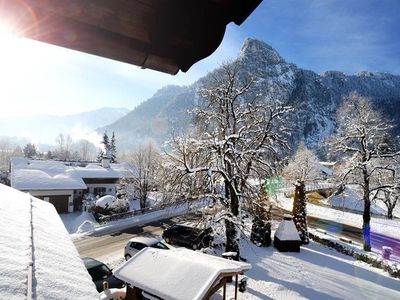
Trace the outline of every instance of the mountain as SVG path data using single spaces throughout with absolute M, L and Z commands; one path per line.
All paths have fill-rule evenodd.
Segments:
M 343 97 L 352 91 L 356 91 L 360 94 L 371 98 L 376 108 L 382 110 L 395 124 L 399 124 L 400 118 L 400 85 L 400 76 L 386 73 L 378 73 L 364 71 L 354 75 L 349 75 L 336 71 L 328 71 L 321 74 L 306 70 L 284 60 L 275 49 L 261 41 L 253 39 L 246 39 L 236 60 L 240 67 L 240 75 L 251 75 L 256 81 L 254 88 L 256 92 L 261 93 L 267 99 L 281 101 L 295 107 L 292 118 L 294 131 L 292 136 L 294 144 L 303 139 L 308 146 L 314 149 L 323 151 L 323 140 L 332 133 L 335 127 L 336 110 L 341 103 Z M 121 119 L 106 127 L 101 129 L 114 130 L 119 138 L 123 140 L 122 147 L 133 146 L 148 138 L 161 142 L 180 132 L 185 131 L 190 124 L 190 115 L 187 111 L 193 108 L 198 99 L 197 93 L 201 87 L 206 86 L 218 68 L 189 86 L 168 86 L 161 89 L 152 97 L 133 110 Z M 400 131 L 397 127 L 397 135 Z
M 95 110 L 71 115 L 62 116 L 46 115 L 36 115 L 24 117 L 8 117 L 0 119 L 0 136 L 7 136 L 14 140 L 16 144 L 19 140 L 30 140 L 36 143 L 47 144 L 54 144 L 57 136 L 59 133 L 69 134 L 74 138 L 82 138 L 86 135 L 93 133 L 95 129 L 114 122 L 127 114 L 129 110 L 125 108 L 117 108 L 106 107 Z

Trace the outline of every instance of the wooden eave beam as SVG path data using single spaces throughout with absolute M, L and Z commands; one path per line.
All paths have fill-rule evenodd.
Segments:
M 23 36 L 40 41 L 140 66 L 144 68 L 149 68 L 172 74 L 176 74 L 180 70 L 186 72 L 193 64 L 214 52 L 221 42 L 223 38 L 226 26 L 231 21 L 240 24 L 262 0 L 98 0 L 94 1 L 84 0 L 21 0 L 16 1 L 0 0 L 0 18 L 10 21 L 19 31 Z

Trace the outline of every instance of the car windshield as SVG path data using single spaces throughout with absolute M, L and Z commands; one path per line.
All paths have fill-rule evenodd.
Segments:
M 107 278 L 108 276 L 112 275 L 112 273 L 106 265 L 98 265 L 88 270 L 93 280 L 94 281 L 95 281 Z
M 160 242 L 157 243 L 151 246 L 152 248 L 165 249 L 169 249 L 166 245 Z

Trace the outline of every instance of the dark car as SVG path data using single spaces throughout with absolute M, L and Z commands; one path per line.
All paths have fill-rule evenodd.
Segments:
M 207 228 L 203 229 L 192 226 L 176 224 L 169 228 L 164 231 L 162 236 L 167 243 L 180 245 L 183 246 L 188 247 L 195 250 L 210 246 L 213 240 L 213 232 L 211 228 Z
M 114 277 L 112 271 L 103 263 L 99 261 L 89 257 L 85 257 L 83 260 L 84 264 L 92 278 L 93 282 L 95 283 L 97 291 L 102 293 L 103 289 L 103 282 L 106 281 L 108 282 L 108 288 L 120 288 L 124 286 L 124 282 Z

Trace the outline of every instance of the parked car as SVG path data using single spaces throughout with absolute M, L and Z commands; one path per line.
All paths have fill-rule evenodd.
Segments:
M 179 224 L 175 224 L 169 228 L 164 231 L 162 236 L 167 243 L 176 244 L 183 246 L 188 247 L 194 250 L 199 249 L 210 246 L 213 240 L 213 232 L 211 228 L 207 228 L 203 229 L 192 226 L 185 225 Z
M 163 249 L 167 250 L 169 247 L 157 239 L 152 237 L 136 237 L 131 239 L 130 239 L 125 247 L 125 253 L 124 255 L 126 260 L 128 260 L 137 253 L 141 250 L 146 247 L 150 247 L 154 248 Z
M 124 286 L 124 282 L 120 280 L 113 276 L 112 270 L 108 268 L 108 266 L 101 262 L 95 259 L 86 256 L 83 260 L 84 264 L 88 271 L 92 279 L 96 286 L 98 292 L 103 292 L 103 282 L 106 281 L 108 282 L 108 288 L 120 288 Z

